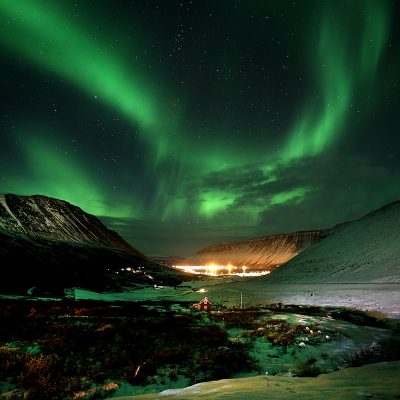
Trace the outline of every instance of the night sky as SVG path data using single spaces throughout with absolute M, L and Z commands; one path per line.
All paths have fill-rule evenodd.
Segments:
M 96 0 L 0 0 L 1 107 L 0 112 L 0 193 L 42 194 L 66 200 L 97 216 L 147 255 L 188 255 L 208 243 L 331 226 L 362 215 L 389 202 L 400 199 L 400 23 L 400 2 L 388 0 L 289 0 L 180 0 Z

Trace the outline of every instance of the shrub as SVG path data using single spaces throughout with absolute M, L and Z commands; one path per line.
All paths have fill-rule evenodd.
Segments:
M 203 379 L 219 379 L 231 377 L 233 374 L 241 372 L 248 372 L 257 369 L 256 361 L 249 357 L 247 350 L 248 350 L 247 346 L 240 343 L 231 343 L 230 347 L 222 346 L 215 350 L 210 350 L 200 355 L 197 368 L 198 372 L 203 374 Z
M 184 362 L 189 358 L 190 354 L 190 350 L 187 346 L 183 345 L 170 347 L 165 347 L 157 349 L 153 352 L 152 357 L 158 365 L 176 363 L 180 363 Z
M 345 356 L 342 361 L 341 365 L 346 367 L 351 366 L 355 367 L 360 366 L 367 364 L 385 361 L 394 361 L 400 359 L 400 338 L 394 335 L 387 338 L 385 338 L 373 343 L 371 346 L 357 350 Z
M 74 311 L 74 315 L 77 316 L 88 316 L 92 315 L 92 313 L 91 309 L 80 307 L 82 308 L 75 308 Z
M 277 319 L 273 319 L 262 323 L 258 325 L 256 329 L 246 334 L 246 336 L 253 337 L 264 337 L 268 340 L 274 345 L 281 346 L 288 346 L 293 344 L 296 340 L 296 335 L 304 332 L 304 326 L 298 325 L 288 323 L 284 320 Z
M 22 368 L 26 361 L 27 355 L 19 350 L 15 349 L 11 349 L 6 347 L 0 347 L 0 378 L 5 378 L 8 376 L 14 376 L 19 373 L 20 369 Z
M 193 334 L 196 339 L 196 341 L 199 345 L 209 347 L 217 347 L 223 345 L 227 340 L 227 334 L 225 330 L 221 328 L 216 325 L 208 325 L 204 327 L 193 328 Z
M 226 329 L 234 328 L 238 328 L 249 329 L 253 328 L 255 323 L 259 316 L 258 312 L 250 310 L 237 310 L 215 314 L 211 316 L 212 319 L 219 322 L 223 322 Z
M 295 337 L 292 332 L 286 332 L 277 331 L 273 332 L 268 332 L 265 336 L 273 345 L 282 346 L 288 346 L 294 343 L 295 341 Z
M 24 391 L 33 399 L 54 398 L 72 398 L 76 392 L 83 398 L 102 397 L 102 391 L 88 389 L 103 386 L 108 379 L 125 379 L 134 384 L 149 384 L 161 370 L 171 371 L 167 377 L 172 381 L 181 376 L 191 379 L 193 383 L 205 378 L 229 377 L 234 373 L 252 369 L 252 361 L 248 357 L 249 344 L 231 343 L 224 328 L 215 324 L 207 324 L 212 314 L 194 314 L 178 315 L 174 312 L 160 311 L 150 311 L 136 305 L 124 304 L 112 307 L 99 306 L 91 302 L 59 303 L 56 308 L 53 303 L 29 303 L 21 303 L 16 307 L 0 307 L 0 378 L 12 376 L 16 377 L 17 389 Z M 241 310 L 232 317 L 232 323 L 244 322 L 249 325 L 256 317 L 256 313 Z M 40 345 L 40 355 L 31 354 L 27 351 L 34 345 Z M 18 344 L 19 349 L 14 350 L 1 345 L 12 341 Z M 6 322 L 7 329 L 2 328 L 1 321 Z M 240 315 L 245 316 L 245 321 L 240 321 Z
M 18 378 L 19 383 L 26 389 L 31 389 L 31 398 L 51 398 L 59 392 L 59 384 L 62 379 L 61 370 L 61 359 L 54 355 L 39 355 L 37 356 L 28 356 L 23 369 Z
M 178 375 L 176 369 L 172 369 L 169 373 L 168 376 L 171 381 L 176 382 L 178 379 Z
M 370 312 L 366 312 L 355 309 L 343 309 L 339 310 L 331 311 L 330 315 L 334 318 L 343 320 L 359 326 L 368 326 L 386 328 L 388 322 L 383 316 L 383 314 L 376 313 Z
M 316 360 L 312 358 L 311 359 L 305 360 L 299 360 L 296 364 L 296 371 L 298 376 L 303 377 L 314 377 L 318 376 L 321 372 L 320 368 L 319 367 L 315 365 Z

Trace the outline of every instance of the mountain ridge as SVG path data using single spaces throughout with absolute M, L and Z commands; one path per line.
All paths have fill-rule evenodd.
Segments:
M 171 268 L 153 262 L 125 241 L 120 235 L 109 229 L 96 217 L 65 201 L 41 195 L 25 196 L 8 194 L 0 196 L 0 263 L 1 269 L 0 292 L 26 294 L 28 289 L 36 287 L 37 292 L 58 295 L 62 294 L 64 289 L 70 287 L 78 287 L 99 291 L 112 291 L 127 287 L 163 285 L 174 285 L 181 282 L 183 274 Z
M 201 249 L 194 255 L 185 260 L 185 265 L 205 265 L 208 263 L 214 263 L 224 265 L 231 263 L 237 266 L 244 265 L 253 269 L 272 270 L 284 263 L 315 242 L 322 239 L 324 235 L 328 234 L 328 230 L 311 230 L 309 231 L 301 231 L 284 234 L 275 234 L 252 239 L 211 244 Z
M 301 253 L 283 265 L 265 280 L 269 283 L 349 283 L 400 283 L 400 201 L 394 201 L 368 213 L 358 219 L 337 225 L 330 230 L 330 234 L 323 240 L 306 249 Z
M 44 239 L 69 241 L 77 243 L 83 243 L 113 248 L 117 248 L 140 257 L 148 258 L 124 240 L 119 234 L 103 225 L 99 219 L 92 215 L 87 213 L 80 208 L 66 201 L 41 195 L 23 196 L 11 194 L 0 195 L 0 229 L 17 233 L 22 233 Z

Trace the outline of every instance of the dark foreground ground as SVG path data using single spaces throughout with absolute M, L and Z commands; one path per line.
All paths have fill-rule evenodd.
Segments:
M 210 313 L 191 311 L 191 302 L 166 301 L 138 302 L 62 301 L 0 300 L 0 378 L 3 398 L 14 399 L 96 399 L 159 391 L 233 377 L 261 375 L 310 377 L 354 366 L 400 359 L 399 321 L 385 319 L 380 315 L 345 309 L 275 304 L 259 308 L 214 310 Z

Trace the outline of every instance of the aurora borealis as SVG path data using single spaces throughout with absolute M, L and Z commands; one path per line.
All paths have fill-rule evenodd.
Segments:
M 400 61 L 399 3 L 393 0 L 203 1 L 197 0 L 99 1 L 1 0 L 0 5 L 0 35 L 2 88 L 0 122 L 0 193 L 42 194 L 67 200 L 96 215 L 145 254 L 186 255 L 208 243 L 331 226 L 366 213 L 391 201 L 400 199 L 399 79 Z

